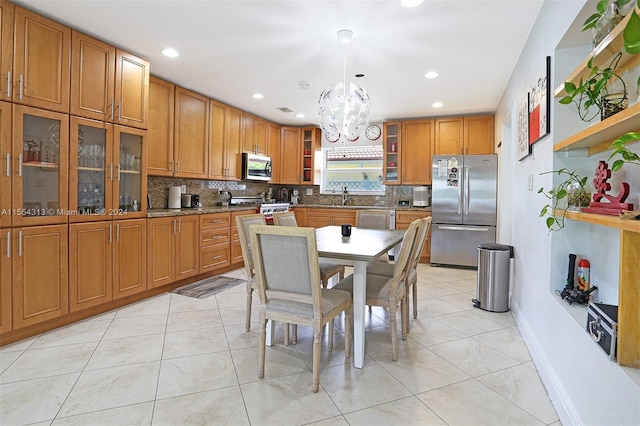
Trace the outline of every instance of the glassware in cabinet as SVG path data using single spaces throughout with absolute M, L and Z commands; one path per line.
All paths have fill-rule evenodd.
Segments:
M 400 184 L 399 175 L 400 166 L 399 163 L 400 157 L 399 153 L 400 147 L 400 122 L 395 122 L 393 123 L 384 123 L 384 136 L 383 140 L 384 146 L 384 165 L 383 172 L 385 184 Z
M 12 171 L 12 207 L 10 211 L 13 226 L 67 223 L 68 191 L 68 168 L 69 164 L 68 151 L 69 126 L 68 115 L 14 104 L 13 123 L 14 134 L 13 141 L 13 155 L 15 167 Z
M 114 179 L 114 215 L 114 219 L 122 219 L 140 217 L 146 217 L 146 193 L 146 177 L 144 159 L 144 155 L 146 131 L 120 126 L 114 126 L 114 161 L 116 168 Z

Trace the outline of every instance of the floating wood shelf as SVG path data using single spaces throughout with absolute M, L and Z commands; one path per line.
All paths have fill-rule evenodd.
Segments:
M 622 111 L 592 126 L 565 139 L 554 145 L 554 151 L 568 151 L 587 147 L 589 155 L 591 155 L 608 150 L 611 143 L 620 136 L 625 133 L 633 131 L 640 132 L 640 101 Z
M 621 219 L 616 216 L 611 216 L 600 214 L 576 212 L 577 211 L 567 211 L 565 216 L 567 219 L 589 223 L 605 226 L 622 230 L 638 233 L 640 233 L 640 220 L 626 219 Z M 562 211 L 556 210 L 556 216 L 562 216 Z
M 618 24 L 599 44 L 587 58 L 570 74 L 566 78 L 554 91 L 554 97 L 563 97 L 567 94 L 564 88 L 564 82 L 571 82 L 578 85 L 581 78 L 586 79 L 590 72 L 588 65 L 589 60 L 593 57 L 592 65 L 600 67 L 608 65 L 617 53 L 622 52 L 622 56 L 616 69 L 621 73 L 626 70 L 630 70 L 640 65 L 640 55 L 634 55 L 627 53 L 624 49 L 623 31 L 632 14 L 628 13 Z M 638 7 L 635 12 L 640 13 Z

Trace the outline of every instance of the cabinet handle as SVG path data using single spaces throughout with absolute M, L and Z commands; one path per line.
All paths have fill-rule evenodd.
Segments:
M 111 161 L 109 168 L 110 166 L 110 178 L 109 176 L 110 181 L 113 181 L 113 164 Z
M 112 243 L 112 224 L 110 224 L 109 227 L 109 243 Z
M 181 219 L 178 219 L 178 233 L 181 233 Z
M 22 154 L 19 154 L 18 159 L 18 176 L 22 177 L 22 162 L 23 158 Z
M 215 256 L 211 257 L 211 260 L 215 260 L 221 258 L 222 256 L 220 255 Z
M 22 231 L 18 231 L 18 254 L 20 258 L 22 255 Z
M 11 98 L 12 80 L 12 75 L 11 71 L 8 71 L 7 74 L 7 97 L 10 98 Z
M 119 242 L 120 240 L 120 228 L 119 224 L 116 224 L 116 241 Z
M 170 173 L 173 174 L 174 172 L 174 164 L 173 160 L 170 160 Z
M 121 121 L 121 107 L 122 101 L 120 101 L 118 107 L 118 121 Z
M 117 180 L 120 181 L 121 179 L 120 180 L 121 170 L 120 163 L 118 163 L 117 166 Z
M 115 106 L 114 104 L 114 100 L 112 100 L 110 104 L 110 113 L 111 117 L 110 120 L 113 121 L 114 117 L 114 110 Z
M 23 76 L 24 75 L 20 74 L 19 79 L 19 99 L 22 100 L 23 98 Z
M 11 244 L 11 232 L 9 231 L 7 231 L 7 244 L 6 248 L 7 250 L 6 257 L 9 258 L 10 258 Z
M 181 162 L 177 161 L 176 166 L 176 174 L 179 174 L 180 172 L 180 163 Z
M 10 153 L 6 153 L 6 176 L 10 176 L 10 161 L 11 163 L 10 157 Z
M 173 231 L 175 235 L 176 232 L 176 219 L 173 219 Z

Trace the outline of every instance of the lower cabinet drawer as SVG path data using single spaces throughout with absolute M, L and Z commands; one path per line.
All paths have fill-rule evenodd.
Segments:
M 231 264 L 236 264 L 245 262 L 244 261 L 241 246 L 239 241 L 237 242 L 236 243 L 235 241 L 231 243 Z
M 229 250 L 229 246 L 227 243 L 222 245 L 216 245 L 200 249 L 200 266 L 199 273 L 203 273 L 220 268 L 230 265 Z
M 220 244 L 229 243 L 230 239 L 230 232 L 229 228 L 225 228 L 221 229 L 209 229 L 200 231 L 200 247 L 203 247 Z

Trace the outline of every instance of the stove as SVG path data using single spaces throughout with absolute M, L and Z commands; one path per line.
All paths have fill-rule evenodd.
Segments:
M 273 213 L 278 212 L 284 212 L 289 211 L 290 203 L 262 203 L 262 197 L 233 197 L 231 200 L 231 205 L 244 206 L 256 206 L 256 212 L 264 215 L 268 224 L 273 224 Z
M 280 212 L 285 212 L 289 211 L 290 204 L 288 203 L 274 203 L 272 204 L 261 204 L 259 209 L 259 213 L 261 213 L 265 215 L 272 215 L 273 213 Z

